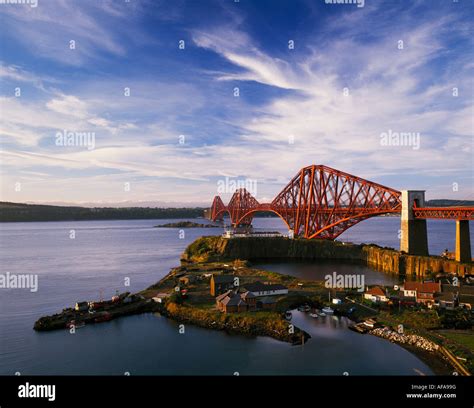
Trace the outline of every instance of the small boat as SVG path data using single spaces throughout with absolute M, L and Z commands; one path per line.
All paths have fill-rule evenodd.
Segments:
M 325 313 L 328 314 L 333 314 L 334 312 L 334 310 L 330 307 L 325 307 L 321 310 Z
M 352 324 L 348 326 L 349 329 L 357 332 L 361 334 L 365 334 L 367 332 L 367 328 L 360 323 L 356 324 Z
M 314 318 L 318 318 L 318 314 L 316 313 L 310 313 L 309 316 Z
M 364 325 L 372 329 L 376 324 L 377 322 L 373 319 L 370 318 L 366 320 L 363 322 L 363 326 Z
M 326 316 L 326 313 L 322 312 L 321 313 L 320 311 L 319 316 L 324 317 Z
M 286 311 L 285 314 L 285 319 L 287 320 L 291 320 L 292 318 L 292 313 L 290 311 Z
M 302 312 L 306 311 L 305 310 L 304 306 L 299 306 L 298 309 L 298 311 Z
M 309 312 L 311 309 L 309 305 L 305 305 L 304 307 L 304 311 L 307 312 Z

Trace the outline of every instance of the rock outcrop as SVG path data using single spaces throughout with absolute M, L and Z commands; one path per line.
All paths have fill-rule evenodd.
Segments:
M 355 261 L 363 262 L 379 270 L 389 273 L 397 273 L 403 275 L 414 275 L 421 278 L 434 273 L 446 272 L 461 276 L 474 273 L 474 268 L 472 264 L 462 263 L 436 256 L 420 256 L 408 255 L 391 248 L 384 248 L 374 245 L 344 243 L 336 241 L 297 239 L 290 239 L 282 237 L 252 237 L 227 239 L 219 236 L 202 237 L 191 244 L 182 255 L 182 262 L 198 262 L 221 261 L 240 259 L 252 260 L 275 259 L 287 259 L 310 260 L 325 259 Z

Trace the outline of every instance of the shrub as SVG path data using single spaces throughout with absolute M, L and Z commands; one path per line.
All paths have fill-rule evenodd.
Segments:
M 182 295 L 178 292 L 174 292 L 168 299 L 169 302 L 175 304 L 179 305 L 183 303 L 183 299 Z

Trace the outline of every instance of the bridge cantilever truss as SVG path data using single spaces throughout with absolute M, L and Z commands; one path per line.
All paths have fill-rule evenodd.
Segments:
M 321 165 L 304 167 L 275 198 L 272 202 L 272 206 L 276 212 L 280 214 L 297 236 L 302 236 L 306 238 L 318 238 L 334 239 L 347 229 L 365 219 L 374 216 L 401 211 L 400 192 L 355 176 Z
M 293 230 L 295 235 L 307 238 L 317 238 L 334 239 L 347 229 L 365 219 L 384 214 L 401 212 L 400 192 L 373 182 L 339 171 L 323 165 L 313 165 L 301 169 L 282 191 L 275 198 L 271 203 L 260 203 L 245 189 L 237 189 L 226 207 L 219 196 L 215 196 L 209 217 L 213 220 L 221 219 L 226 211 L 229 215 L 233 226 L 250 225 L 255 213 L 265 211 L 273 212 L 283 219 L 289 229 Z
M 322 165 L 312 165 L 301 169 L 271 203 L 260 203 L 244 188 L 236 190 L 227 207 L 218 195 L 214 198 L 209 218 L 213 220 L 222 219 L 225 213 L 229 214 L 233 226 L 248 226 L 257 212 L 272 212 L 278 215 L 295 235 L 307 238 L 317 238 L 334 239 L 350 227 L 367 218 L 401 211 L 401 192 L 341 171 Z M 415 202 L 412 213 L 414 219 L 441 219 L 474 220 L 474 207 L 418 207 Z

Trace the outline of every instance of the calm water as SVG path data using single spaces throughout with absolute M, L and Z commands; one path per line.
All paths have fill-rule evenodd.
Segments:
M 232 374 L 236 371 L 242 374 L 341 374 L 346 371 L 351 374 L 397 374 L 432 373 L 426 365 L 400 347 L 374 337 L 359 335 L 344 328 L 348 322 L 330 317 L 320 320 L 297 314 L 294 321 L 314 337 L 303 347 L 295 347 L 267 338 L 248 338 L 187 326 L 185 334 L 179 334 L 176 323 L 152 314 L 126 317 L 108 323 L 81 328 L 73 335 L 66 331 L 39 333 L 32 330 L 34 321 L 42 315 L 55 313 L 79 300 L 98 299 L 101 295 L 108 298 L 118 290 L 139 290 L 157 281 L 179 262 L 179 256 L 186 246 L 199 236 L 222 233 L 220 229 L 188 229 L 182 240 L 177 229 L 155 229 L 154 225 L 175 220 L 129 220 L 38 223 L 9 223 L 0 225 L 0 264 L 2 273 L 39 274 L 39 290 L 34 293 L 24 289 L 2 289 L 0 296 L 0 374 L 122 374 L 127 371 L 134 374 Z M 370 242 L 397 247 L 398 218 L 379 218 L 363 221 L 340 238 L 354 242 Z M 430 251 L 437 253 L 454 246 L 454 223 L 435 222 L 429 224 Z M 255 220 L 256 227 L 283 231 L 281 222 L 274 218 Z M 350 270 L 356 266 L 329 264 L 327 270 Z M 369 270 L 370 279 L 393 279 L 388 275 Z M 302 278 L 314 272 L 302 270 Z M 75 230 L 75 239 L 70 239 L 70 230 Z M 129 288 L 123 285 L 130 280 Z
M 280 263 L 272 262 L 253 262 L 252 266 L 259 268 L 268 270 L 297 277 L 303 280 L 315 280 L 324 281 L 327 275 L 333 276 L 333 271 L 340 275 L 358 275 L 363 276 L 365 285 L 391 285 L 400 283 L 403 279 L 398 276 L 400 275 L 381 273 L 362 264 L 354 263 L 347 263 L 332 261 L 318 261 L 318 263 L 302 262 L 284 262 Z

